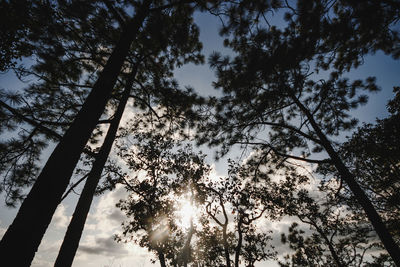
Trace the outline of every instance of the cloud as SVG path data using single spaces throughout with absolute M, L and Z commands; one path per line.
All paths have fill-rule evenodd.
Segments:
M 124 220 L 126 220 L 126 216 L 118 209 L 116 207 L 114 211 L 113 211 L 108 215 L 109 219 L 113 220 L 119 223 L 120 223 Z
M 81 253 L 93 254 L 95 255 L 114 256 L 128 256 L 129 252 L 124 245 L 116 242 L 113 238 L 114 237 L 97 237 L 99 238 L 95 238 L 95 242 L 93 244 L 87 245 L 83 245 L 79 246 L 79 249 Z
M 53 266 L 56 258 L 57 257 L 62 240 L 52 240 L 47 233 L 46 235 L 42 242 L 41 243 L 33 261 L 31 265 L 31 267 L 49 267 Z
M 67 208 L 65 205 L 61 204 L 57 207 L 52 220 L 52 224 L 57 228 L 61 229 L 66 228 L 70 221 L 70 216 L 67 216 L 66 210 Z
M 121 231 L 121 222 L 127 217 L 115 206 L 118 201 L 127 195 L 126 191 L 123 186 L 118 185 L 115 190 L 106 193 L 97 201 L 88 217 L 81 243 L 78 250 L 78 253 L 81 258 L 91 255 L 97 255 L 121 257 L 129 256 L 129 251 L 125 244 L 121 244 L 116 242 L 113 237 Z
M 97 205 L 91 209 L 85 228 L 85 229 L 89 230 L 93 230 L 96 236 L 107 234 L 111 236 L 115 234 L 115 231 L 120 230 L 121 226 L 121 222 L 125 219 L 125 215 L 116 207 L 116 203 L 127 196 L 127 192 L 122 185 L 117 185 L 116 189 L 101 196 L 101 198 L 97 201 Z

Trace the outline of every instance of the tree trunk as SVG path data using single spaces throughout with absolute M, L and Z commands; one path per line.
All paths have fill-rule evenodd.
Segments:
M 160 266 L 162 267 L 166 267 L 165 257 L 163 253 L 161 252 L 156 253 L 158 254 L 158 257 L 160 262 Z
M 4 266 L 16 266 L 21 267 L 30 266 L 39 245 L 66 188 L 82 151 L 105 108 L 130 47 L 135 37 L 149 11 L 150 1 L 145 1 L 144 5 L 140 8 L 124 30 L 106 65 L 101 73 L 92 90 L 71 126 L 66 132 L 63 137 L 50 156 L 37 180 L 21 206 L 16 217 L 6 232 L 0 243 L 0 258 Z M 14 257 L 16 252 L 18 256 Z
M 397 266 L 400 266 L 400 248 L 395 242 L 384 223 L 369 199 L 365 193 L 356 181 L 354 177 L 343 163 L 340 158 L 334 150 L 332 146 L 329 143 L 329 151 L 327 148 L 327 151 L 333 161 L 335 166 L 340 174 L 342 179 L 346 182 L 352 192 L 364 210 L 367 216 L 371 222 L 375 230 L 382 242 L 386 249 Z
M 229 252 L 229 247 L 227 237 L 227 224 L 224 224 L 223 227 L 223 241 L 225 257 L 226 261 L 226 265 L 227 267 L 231 267 L 230 257 Z
M 365 193 L 356 181 L 354 176 L 348 169 L 332 146 L 331 143 L 322 131 L 314 119 L 313 115 L 310 112 L 296 97 L 292 97 L 292 98 L 307 117 L 326 151 L 331 159 L 341 177 L 346 183 L 364 210 L 367 216 L 386 249 L 397 266 L 400 266 L 400 248 L 395 242 L 381 218 Z
M 238 240 L 237 245 L 235 249 L 235 267 L 239 267 L 239 263 L 240 253 L 242 245 L 243 239 L 243 234 L 241 226 L 242 226 L 242 222 L 243 218 L 241 214 L 240 216 L 241 216 L 238 223 Z
M 71 266 L 78 247 L 79 243 L 94 195 L 95 191 L 100 180 L 102 171 L 106 162 L 110 152 L 125 108 L 130 95 L 132 85 L 135 74 L 136 74 L 137 67 L 136 65 L 127 83 L 116 112 L 107 132 L 105 139 L 97 155 L 87 179 L 74 212 L 66 233 L 58 255 L 54 267 Z
M 183 266 L 186 267 L 188 266 L 189 261 L 191 252 L 190 249 L 191 249 L 190 246 L 192 238 L 194 231 L 193 219 L 191 219 L 190 224 L 190 226 L 187 238 L 185 242 L 184 246 L 182 250 Z

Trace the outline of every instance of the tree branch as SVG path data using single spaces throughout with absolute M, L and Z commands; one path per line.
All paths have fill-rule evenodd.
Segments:
M 84 180 L 88 177 L 89 173 L 88 173 L 85 175 L 69 188 L 69 189 L 62 197 L 60 202 L 62 202 L 74 189 L 76 187 Z

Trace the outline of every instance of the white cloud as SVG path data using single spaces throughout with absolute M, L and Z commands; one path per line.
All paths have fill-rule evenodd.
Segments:
M 93 230 L 97 235 L 102 234 L 107 234 L 120 228 L 121 221 L 116 219 L 122 219 L 126 216 L 115 206 L 119 200 L 124 198 L 128 195 L 126 191 L 122 185 L 117 185 L 116 189 L 101 196 L 96 206 L 92 208 L 92 212 L 89 214 L 85 229 Z
M 107 236 L 109 237 L 96 237 L 93 243 L 88 245 L 84 244 L 80 245 L 79 248 L 80 253 L 84 253 L 96 255 L 101 255 L 119 257 L 129 256 L 129 251 L 125 248 L 123 244 L 117 243 L 112 236 Z
M 51 239 L 47 233 L 45 237 L 42 241 L 36 254 L 31 266 L 34 267 L 48 267 L 53 266 L 56 258 L 58 254 L 59 249 L 61 245 L 62 240 L 57 240 L 55 241 Z
M 67 208 L 64 204 L 60 204 L 57 208 L 54 214 L 52 221 L 55 227 L 61 229 L 67 227 L 70 221 L 70 216 L 67 216 L 66 210 Z
M 297 218 L 293 217 L 286 216 L 277 221 L 272 221 L 269 219 L 264 217 L 260 218 L 258 223 L 257 224 L 257 225 L 261 231 L 265 232 L 270 231 L 272 231 L 271 235 L 272 239 L 269 244 L 272 245 L 278 253 L 278 257 L 281 257 L 286 254 L 290 252 L 290 250 L 287 245 L 283 244 L 281 241 L 281 234 L 283 233 L 287 233 L 290 226 L 294 221 L 298 222 Z

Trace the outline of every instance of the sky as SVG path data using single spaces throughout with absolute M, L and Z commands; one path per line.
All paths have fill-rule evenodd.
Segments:
M 121 187 L 117 187 L 114 191 L 106 193 L 96 198 L 92 206 L 75 260 L 74 259 L 73 267 L 97 267 L 158 266 L 150 263 L 152 256 L 147 250 L 131 244 L 122 244 L 114 242 L 113 235 L 121 231 L 120 225 L 126 216 L 114 206 L 118 201 L 126 196 L 125 190 Z M 382 87 L 381 91 L 370 96 L 368 104 L 360 108 L 353 113 L 361 122 L 374 122 L 375 119 L 387 116 L 386 103 L 393 96 L 392 87 L 400 85 L 400 63 L 378 52 L 378 54 L 365 58 L 365 64 L 349 74 L 349 78 L 364 78 L 368 76 L 377 76 L 377 83 Z M 39 267 L 51 266 L 56 256 L 78 196 L 71 194 L 58 208 L 37 253 L 32 266 Z M 211 84 L 215 77 L 207 64 L 198 66 L 191 64 L 175 71 L 176 78 L 182 86 L 189 85 L 202 95 L 216 95 L 219 93 L 213 89 Z M 207 58 L 214 51 L 228 51 L 222 47 L 222 39 L 218 36 L 219 20 L 213 16 L 196 13 L 195 20 L 200 28 L 200 37 L 204 47 L 203 52 Z M 3 200 L 4 196 L 1 196 L 0 203 L 0 236 L 4 233 L 19 208 L 12 209 L 5 207 Z M 213 167 L 214 176 L 226 175 L 227 170 L 226 157 L 217 162 L 213 161 L 213 150 L 201 147 L 208 156 L 207 160 Z M 0 75 L 0 88 L 17 90 L 24 86 L 10 73 Z M 281 231 L 287 229 L 293 220 L 288 218 L 278 222 L 271 222 L 265 221 L 261 224 L 266 228 Z M 280 237 L 275 235 L 275 244 L 279 252 L 282 253 L 286 250 L 276 241 Z M 257 266 L 272 267 L 277 265 L 272 262 L 263 262 Z M 227 157 L 235 158 L 240 154 L 238 150 L 233 150 Z M 42 157 L 43 163 L 48 154 Z

